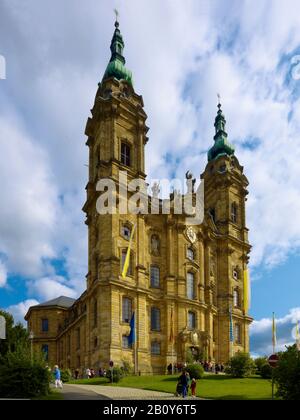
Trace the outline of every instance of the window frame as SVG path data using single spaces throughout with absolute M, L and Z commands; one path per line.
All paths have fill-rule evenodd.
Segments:
M 47 318 L 42 318 L 41 321 L 41 331 L 45 333 L 49 332 L 49 319 Z M 45 322 L 46 324 L 46 329 L 45 326 Z
M 195 300 L 196 295 L 195 290 L 195 273 L 190 271 L 188 273 L 187 271 L 186 282 L 186 295 L 187 299 L 191 300 Z M 192 294 L 189 293 L 191 289 L 190 288 L 190 280 L 191 276 L 193 280 L 192 285 Z
M 133 299 L 127 296 L 122 296 L 122 323 L 129 324 L 131 320 L 133 312 Z M 126 308 L 125 303 L 126 302 L 128 302 L 128 306 Z M 126 313 L 127 311 L 128 318 L 125 318 Z
M 151 341 L 150 350 L 151 356 L 160 356 L 161 354 L 161 342 L 156 340 L 152 340 L 154 341 Z M 159 351 L 153 351 L 155 347 L 156 345 L 158 350 Z
M 158 265 L 152 264 L 150 266 L 150 287 L 156 289 L 160 289 L 160 267 Z M 153 278 L 152 275 L 153 274 L 156 269 L 158 273 L 158 281 L 157 278 Z
M 150 320 L 151 321 L 150 324 L 151 331 L 160 332 L 161 330 L 161 312 L 160 308 L 156 307 L 151 307 Z
M 190 310 L 188 312 L 188 319 L 187 326 L 188 324 L 188 329 L 191 330 L 191 331 L 196 329 L 197 324 L 197 320 L 196 313 L 194 311 Z M 191 321 L 190 315 L 194 316 L 193 317 L 193 325 L 190 324 L 190 319 Z
M 120 156 L 120 160 L 122 165 L 129 167 L 131 167 L 131 155 L 132 149 L 128 142 L 122 141 L 121 140 Z M 124 147 L 125 151 L 124 153 L 123 149 Z

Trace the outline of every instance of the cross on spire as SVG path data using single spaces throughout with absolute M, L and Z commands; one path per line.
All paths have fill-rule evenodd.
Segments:
M 114 11 L 116 18 L 116 23 L 118 21 L 119 13 L 120 12 L 116 9 L 114 9 Z
M 220 110 L 221 106 L 221 96 L 218 92 L 217 96 L 218 98 L 218 107 Z

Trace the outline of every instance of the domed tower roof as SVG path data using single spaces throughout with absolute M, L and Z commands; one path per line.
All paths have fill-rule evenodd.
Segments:
M 227 138 L 228 136 L 227 132 L 225 131 L 226 121 L 225 117 L 222 111 L 220 101 L 218 104 L 218 110 L 214 125 L 216 133 L 214 137 L 214 141 L 215 143 L 213 147 L 209 149 L 208 154 L 208 161 L 211 161 L 222 155 L 226 155 L 230 156 L 234 154 L 235 149 L 233 145 L 230 144 Z
M 119 23 L 116 19 L 115 24 L 115 29 L 111 43 L 110 49 L 112 54 L 104 75 L 103 80 L 113 77 L 119 80 L 126 80 L 129 84 L 133 85 L 132 72 L 128 69 L 125 66 L 126 61 L 123 55 L 124 43 L 123 38 L 119 29 Z

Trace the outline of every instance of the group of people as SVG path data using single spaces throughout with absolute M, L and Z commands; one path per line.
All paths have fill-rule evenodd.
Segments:
M 196 396 L 196 389 L 197 383 L 195 378 L 191 379 L 189 373 L 184 370 L 183 371 L 178 380 L 178 381 L 176 389 L 176 395 L 179 396 L 181 395 L 184 398 L 188 396 L 189 394 L 189 388 L 191 391 L 191 395 L 194 399 Z
M 96 377 L 97 376 L 102 377 L 106 377 L 107 373 L 107 372 L 105 368 L 99 368 L 98 372 L 96 374 L 96 371 L 92 368 L 88 368 L 84 369 L 82 375 L 80 375 L 80 371 L 77 367 L 74 372 L 74 377 L 76 380 L 80 378 L 81 377 L 88 379 L 91 379 Z
M 196 361 L 195 364 L 201 365 L 206 373 L 216 373 L 214 374 L 224 373 L 225 369 L 225 367 L 223 363 L 213 363 L 209 361 Z M 187 363 L 177 363 L 173 365 L 170 363 L 167 367 L 168 374 L 175 374 L 183 372 L 186 368 L 187 367 Z

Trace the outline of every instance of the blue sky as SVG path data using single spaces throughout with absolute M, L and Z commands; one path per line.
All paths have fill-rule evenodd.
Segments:
M 86 228 L 81 208 L 85 198 L 87 151 L 85 144 L 84 128 L 96 91 L 110 56 L 109 46 L 113 30 L 113 7 L 120 9 L 120 26 L 125 42 L 127 65 L 133 72 L 136 91 L 143 95 L 150 129 L 146 163 L 149 181 L 154 178 L 183 177 L 188 169 L 198 178 L 206 163 L 206 152 L 213 140 L 217 93 L 221 93 L 229 138 L 236 148 L 236 154 L 250 181 L 247 215 L 251 244 L 252 314 L 256 320 L 251 331 L 252 351 L 257 354 L 267 350 L 270 342 L 270 319 L 272 311 L 277 313 L 281 346 L 293 340 L 292 330 L 300 311 L 299 293 L 300 239 L 300 164 L 300 8 L 297 0 L 256 0 L 186 0 L 183 8 L 181 0 L 88 0 L 84 2 L 77 0 L 2 0 L 0 4 L 0 55 L 6 59 L 6 80 L 0 80 L 0 168 L 1 190 L 0 223 L 0 306 L 12 311 L 20 320 L 30 305 L 62 294 L 77 297 L 84 288 L 87 269 Z

